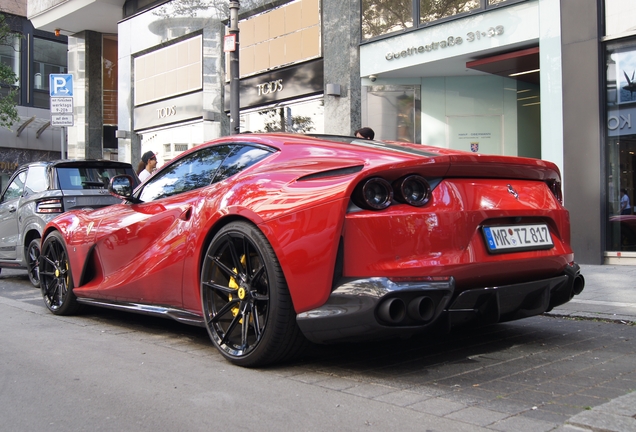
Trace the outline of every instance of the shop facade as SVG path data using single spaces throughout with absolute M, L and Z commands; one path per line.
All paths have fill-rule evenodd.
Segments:
M 599 42 L 600 3 L 594 0 L 573 3 L 553 0 L 455 2 L 457 7 L 442 11 L 429 8 L 429 3 L 416 1 L 403 13 L 406 17 L 388 27 L 380 15 L 363 16 L 360 53 L 362 90 L 362 122 L 376 129 L 376 136 L 382 139 L 410 140 L 431 145 L 479 153 L 520 156 L 546 159 L 558 164 L 562 174 L 565 205 L 571 212 L 572 243 L 578 262 L 601 264 L 605 250 L 602 202 L 600 141 L 601 133 Z M 364 0 L 371 5 L 375 0 Z
M 279 131 L 350 134 L 360 126 L 371 126 L 379 139 L 410 141 L 480 153 L 525 156 L 550 160 L 558 165 L 562 173 L 565 206 L 570 210 L 573 248 L 578 262 L 636 264 L 636 236 L 630 233 L 631 215 L 620 215 L 621 189 L 625 189 L 633 211 L 635 196 L 634 166 L 636 86 L 631 54 L 636 51 L 636 12 L 631 0 L 468 0 L 443 2 L 374 0 L 281 0 L 273 1 L 242 1 L 239 18 L 240 80 L 240 132 Z M 161 163 L 197 144 L 229 134 L 229 77 L 224 42 L 229 14 L 227 2 L 204 0 L 194 3 L 182 0 L 162 1 L 121 0 L 113 3 L 120 18 L 87 21 L 96 14 L 80 18 L 71 11 L 64 18 L 46 10 L 36 13 L 43 30 L 61 27 L 69 33 L 69 72 L 74 73 L 81 98 L 77 100 L 76 128 L 69 128 L 69 151 L 82 158 L 104 151 L 105 126 L 112 126 L 115 146 L 111 154 L 134 165 L 147 149 L 156 152 Z M 116 71 L 116 110 L 108 125 L 102 123 L 106 98 L 107 79 Z M 74 1 L 55 0 L 56 6 L 72 8 Z M 105 39 L 116 41 L 116 54 L 103 43 Z M 82 21 L 84 29 L 71 27 Z
M 228 13 L 227 4 L 209 1 L 194 5 L 184 1 L 174 0 L 137 8 L 138 2 L 126 1 L 124 11 L 129 15 L 118 23 L 118 124 L 117 136 L 120 159 L 135 163 L 144 152 L 153 150 L 158 156 L 159 165 L 193 146 L 230 133 L 229 116 L 229 56 L 224 46 Z M 351 60 L 340 52 L 331 56 L 326 54 L 337 42 L 323 39 L 323 24 L 330 15 L 338 15 L 330 23 L 349 28 L 351 20 L 335 8 L 322 5 L 319 0 L 294 0 L 285 2 L 242 2 L 239 25 L 240 89 L 240 132 L 281 131 L 315 133 L 351 133 L 359 124 L 359 108 L 350 108 L 359 102 L 359 74 L 354 70 L 353 86 L 343 82 L 343 69 L 348 74 Z M 326 77 L 337 77 L 337 84 L 327 84 Z M 357 49 L 353 59 L 358 64 Z
M 604 110 L 605 128 L 603 152 L 604 160 L 603 183 L 605 187 L 605 201 L 604 216 L 606 239 L 605 262 L 612 263 L 631 262 L 636 263 L 636 214 L 634 210 L 636 187 L 636 123 L 636 84 L 636 6 L 633 2 L 621 0 L 605 0 L 605 23 L 602 35 L 602 42 L 604 58 L 603 72 L 604 86 Z

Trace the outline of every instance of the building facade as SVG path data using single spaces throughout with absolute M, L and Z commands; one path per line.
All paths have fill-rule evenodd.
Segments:
M 4 97 L 8 95 L 11 88 L 18 90 L 16 101 L 19 121 L 8 128 L 0 128 L 0 190 L 4 189 L 10 177 L 19 165 L 33 161 L 59 159 L 63 150 L 62 128 L 51 127 L 50 116 L 49 85 L 48 76 L 52 73 L 67 73 L 67 37 L 57 36 L 53 33 L 35 29 L 26 17 L 26 0 L 8 3 L 0 7 L 0 11 L 13 34 L 12 40 L 6 45 L 0 45 L 0 62 L 11 67 L 18 80 L 14 85 L 4 84 L 0 87 L 0 94 Z
M 636 88 L 631 54 L 636 48 L 636 11 L 632 0 L 460 0 L 445 2 L 382 0 L 254 0 L 241 2 L 238 45 L 227 39 L 228 2 L 204 0 L 195 3 L 183 0 L 120 0 L 87 4 L 78 0 L 29 0 L 29 16 L 36 28 L 49 31 L 60 29 L 69 39 L 68 65 L 77 85 L 76 126 L 69 129 L 69 155 L 85 157 L 105 151 L 105 142 L 115 142 L 109 153 L 134 164 L 147 149 L 157 153 L 160 163 L 195 145 L 229 133 L 229 105 L 228 50 L 239 49 L 241 131 L 283 131 L 349 134 L 362 125 L 374 128 L 379 139 L 409 141 L 481 153 L 515 155 L 546 159 L 555 162 L 562 171 L 565 206 L 571 211 L 572 245 L 578 262 L 636 264 L 636 228 L 630 229 L 632 215 L 619 214 L 626 195 L 633 213 L 634 190 L 631 104 Z
M 601 210 L 605 224 L 605 261 L 611 263 L 631 262 L 636 255 L 636 230 L 633 220 L 636 195 L 636 126 L 632 123 L 636 118 L 636 81 L 634 80 L 636 71 L 636 3 L 626 0 L 606 0 L 604 25 L 601 34 L 601 67 L 603 82 L 601 94 L 601 102 L 603 110 L 602 151 L 601 179 L 604 195 Z

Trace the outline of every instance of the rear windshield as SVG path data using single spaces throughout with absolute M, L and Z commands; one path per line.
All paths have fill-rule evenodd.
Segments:
M 335 141 L 367 147 L 404 153 L 427 157 L 439 156 L 439 153 L 436 153 L 420 148 L 418 144 L 408 143 L 402 144 L 387 142 L 363 139 L 355 137 L 318 134 L 307 134 L 310 136 L 330 141 Z
M 135 177 L 131 169 L 123 167 L 57 167 L 57 173 L 60 189 L 65 190 L 99 189 L 107 187 L 112 177 L 116 175 L 127 174 Z

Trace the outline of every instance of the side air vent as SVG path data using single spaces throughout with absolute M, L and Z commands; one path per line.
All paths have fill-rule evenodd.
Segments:
M 304 181 L 313 180 L 330 177 L 335 177 L 349 175 L 354 174 L 360 172 L 363 168 L 363 164 L 355 166 L 324 171 L 304 176 L 299 178 L 298 181 Z

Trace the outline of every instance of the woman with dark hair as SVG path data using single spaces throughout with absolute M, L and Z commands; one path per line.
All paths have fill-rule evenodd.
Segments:
M 137 174 L 139 178 L 142 182 L 146 180 L 152 173 L 156 167 L 157 163 L 156 155 L 152 151 L 148 151 L 142 155 L 141 161 L 138 165 L 137 170 Z
M 366 139 L 369 140 L 373 140 L 375 135 L 374 130 L 368 127 L 363 127 L 357 130 L 356 130 L 354 135 L 358 138 Z

